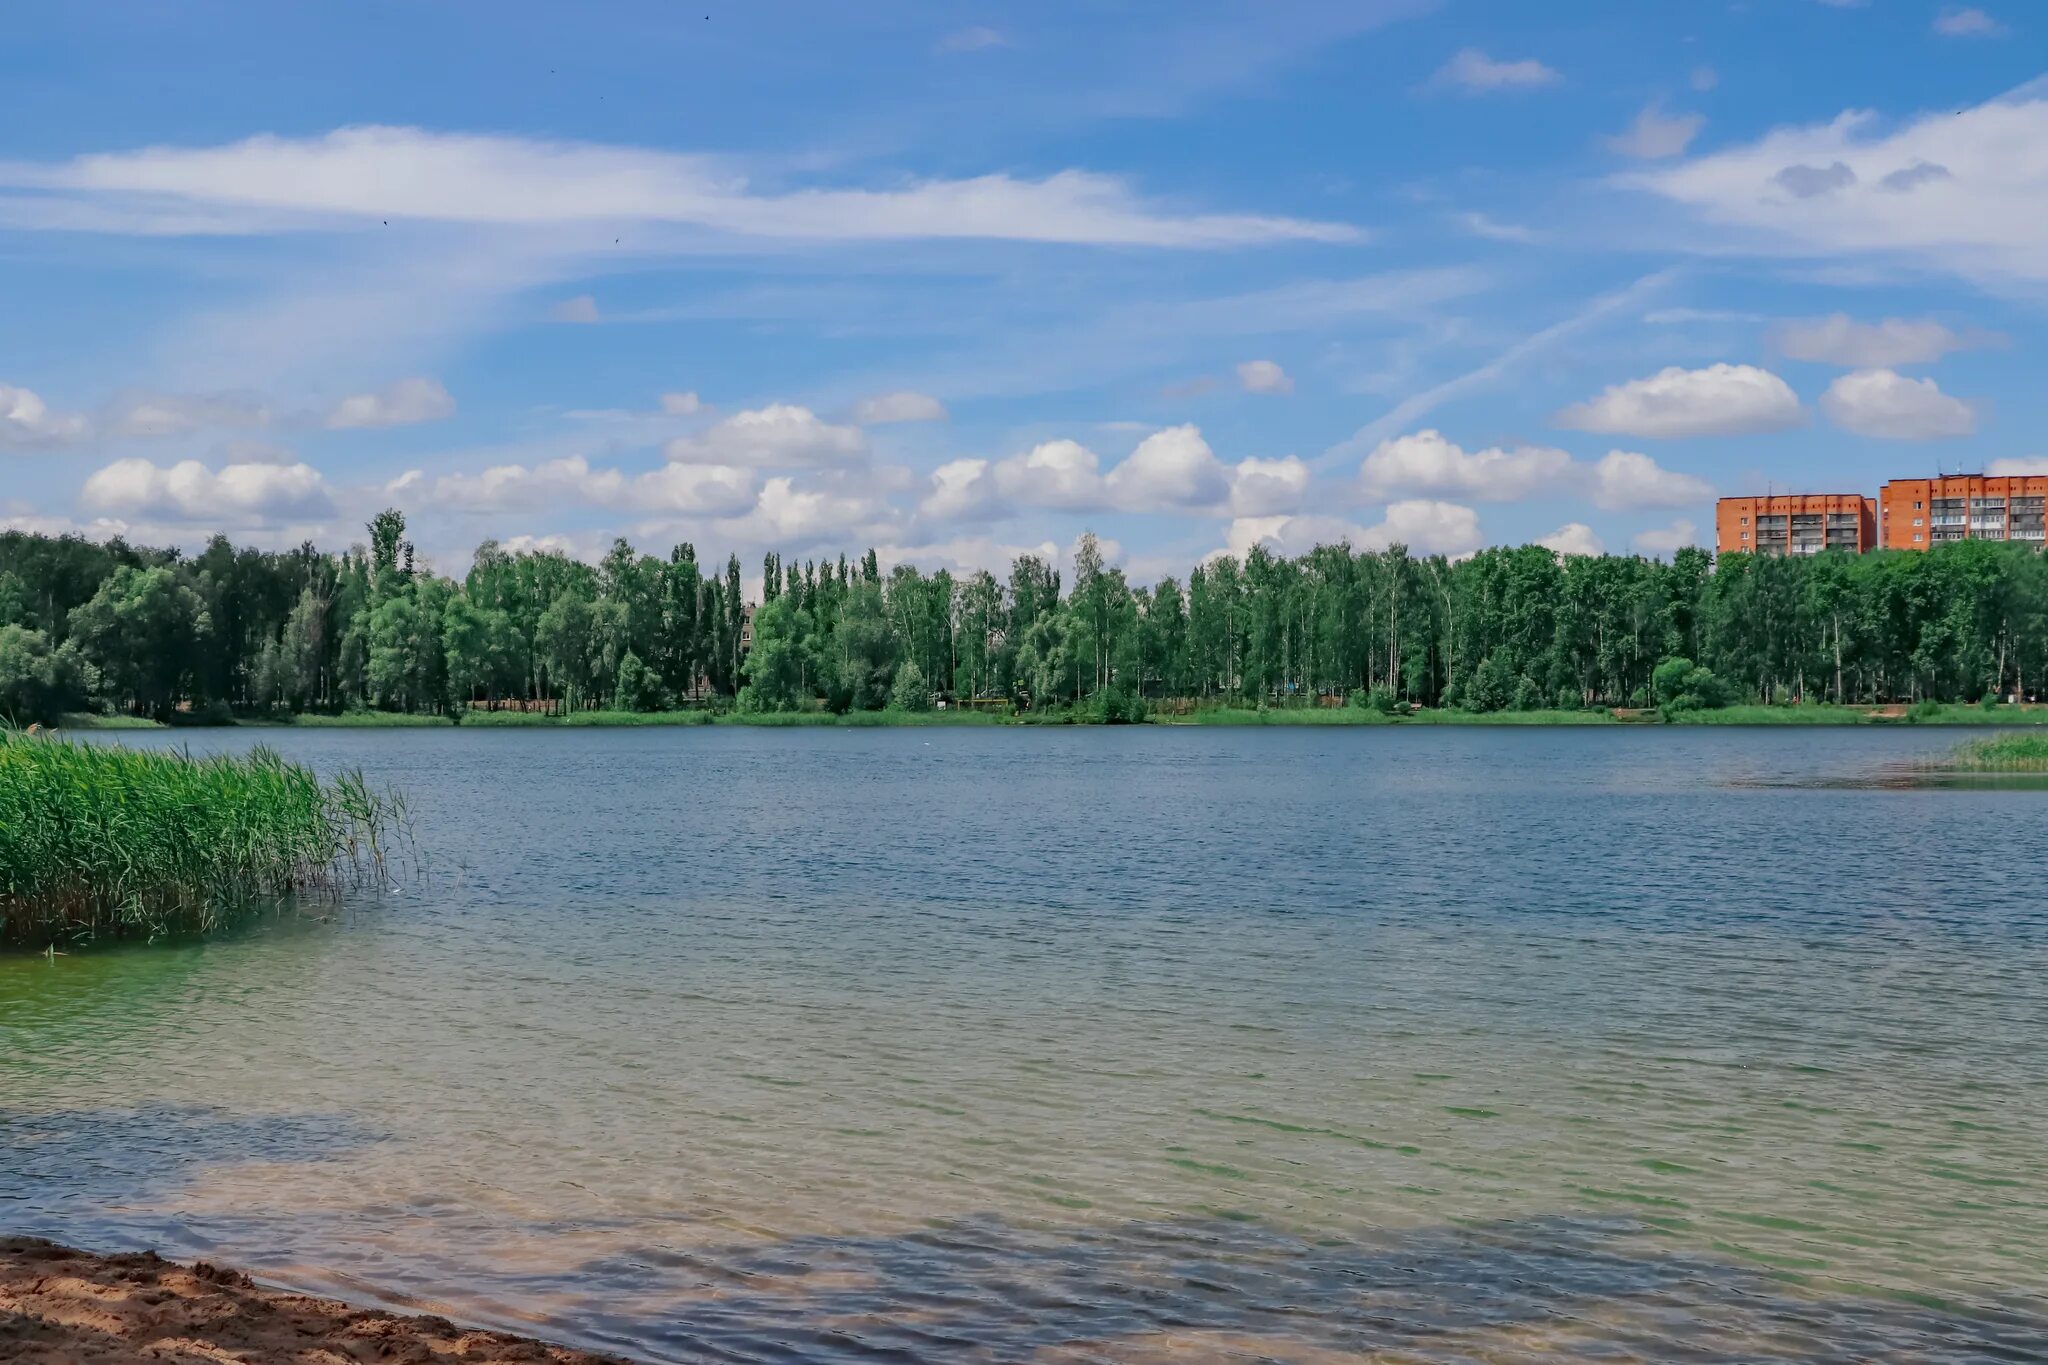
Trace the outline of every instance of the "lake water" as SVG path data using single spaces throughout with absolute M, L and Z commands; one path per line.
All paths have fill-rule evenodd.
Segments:
M 1767 1360 L 2048 1359 L 2048 795 L 1770 786 L 1787 778 L 1841 778 L 1949 747 L 1961 735 L 1907 730 L 719 730 L 224 732 L 119 739 L 234 749 L 265 741 L 325 769 L 355 763 L 410 793 L 431 871 L 399 894 L 356 900 L 331 922 L 277 924 L 211 944 L 0 960 L 0 1229 L 226 1261 L 275 1281 L 672 1361 L 1222 1361 Z

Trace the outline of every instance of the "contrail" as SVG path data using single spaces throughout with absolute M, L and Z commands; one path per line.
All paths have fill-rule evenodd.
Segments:
M 1453 397 L 1490 383 L 1522 361 L 1611 314 L 1639 305 L 1646 297 L 1662 289 L 1681 273 L 1681 267 L 1673 267 L 1641 278 L 1622 289 L 1597 298 L 1582 311 L 1520 341 L 1483 366 L 1439 384 L 1406 399 L 1374 422 L 1367 424 L 1311 462 L 1314 468 L 1327 468 L 1336 461 L 1356 457 Z

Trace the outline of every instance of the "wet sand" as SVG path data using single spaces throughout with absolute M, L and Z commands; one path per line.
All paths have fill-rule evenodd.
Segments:
M 112 1362 L 277 1362 L 281 1365 L 353 1365 L 357 1362 L 409 1365 L 461 1362 L 465 1365 L 620 1365 L 620 1359 L 488 1331 L 464 1329 L 442 1318 L 353 1308 L 338 1301 L 260 1287 L 238 1272 L 200 1263 L 185 1267 L 151 1254 L 95 1255 L 34 1238 L 0 1238 L 0 1357 L 15 1365 L 101 1365 Z

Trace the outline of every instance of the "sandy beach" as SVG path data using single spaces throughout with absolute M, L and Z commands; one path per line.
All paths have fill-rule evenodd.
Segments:
M 622 1360 L 494 1332 L 465 1329 L 442 1318 L 354 1308 L 339 1301 L 264 1288 L 238 1272 L 206 1264 L 181 1265 L 150 1254 L 95 1255 L 34 1238 L 0 1238 L 0 1357 L 19 1365 L 99 1365 L 104 1362 L 276 1362 L 280 1365 L 350 1365 L 355 1362 L 416 1365 L 461 1361 L 466 1365 L 619 1365 Z

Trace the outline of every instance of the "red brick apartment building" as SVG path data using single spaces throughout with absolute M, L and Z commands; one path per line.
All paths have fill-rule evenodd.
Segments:
M 1861 554 L 1879 546 L 1877 502 L 1860 494 L 1833 493 L 1829 494 L 1793 494 L 1719 499 L 1716 511 L 1717 550 L 1721 553 L 1735 552 L 1807 555 L 1833 548 Z
M 1881 489 L 1880 544 L 1889 549 L 1927 549 L 1934 544 L 1966 539 L 2016 541 L 2038 549 L 2044 546 L 2044 510 L 2048 510 L 2048 476 L 1996 477 L 1978 475 L 1890 481 Z
M 1859 494 L 1803 494 L 1719 499 L 1716 514 L 1716 551 L 1805 555 L 1836 548 L 1861 553 L 1876 549 L 1926 550 L 1936 544 L 1967 539 L 2013 541 L 2039 549 L 2048 544 L 2048 475 L 2006 477 L 1959 475 L 1924 479 L 1894 480 L 1884 484 L 1876 501 Z

